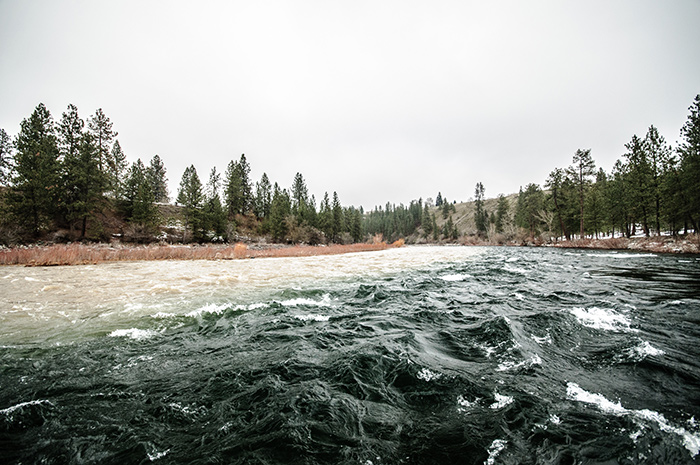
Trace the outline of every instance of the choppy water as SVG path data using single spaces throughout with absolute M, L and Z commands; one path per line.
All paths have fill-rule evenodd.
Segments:
M 0 456 L 4 463 L 257 463 L 337 464 L 693 463 L 700 458 L 700 257 L 514 248 L 417 247 L 342 256 L 214 262 L 158 262 L 46 268 L 0 267 Z

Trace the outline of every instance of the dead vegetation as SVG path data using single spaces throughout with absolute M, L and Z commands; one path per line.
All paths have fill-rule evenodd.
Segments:
M 400 243 L 389 245 L 384 242 L 378 243 L 335 244 L 324 246 L 297 245 L 293 246 L 254 244 L 250 246 L 240 243 L 233 245 L 156 245 L 128 246 L 117 244 L 93 244 L 89 245 L 78 243 L 6 248 L 0 250 L 0 265 L 50 266 L 92 264 L 117 261 L 160 260 L 222 260 L 279 257 L 296 257 L 339 254 L 383 250 L 404 245 Z

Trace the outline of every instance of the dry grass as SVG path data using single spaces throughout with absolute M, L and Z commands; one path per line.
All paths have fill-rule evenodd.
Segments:
M 120 245 L 98 244 L 89 245 L 77 244 L 21 247 L 0 249 L 0 265 L 49 266 L 91 264 L 116 261 L 161 260 L 205 260 L 277 257 L 294 257 L 338 254 L 369 251 L 376 251 L 398 246 L 384 243 L 372 244 L 363 243 L 359 244 L 319 246 L 281 246 L 277 245 L 249 247 L 241 243 L 230 246 L 221 246 L 209 245 L 203 246 L 171 245 L 126 246 Z

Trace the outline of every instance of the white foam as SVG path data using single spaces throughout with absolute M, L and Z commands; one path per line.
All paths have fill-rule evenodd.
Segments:
M 641 341 L 640 344 L 628 350 L 628 354 L 637 360 L 641 361 L 648 356 L 660 356 L 665 355 L 665 352 L 652 346 L 648 341 Z
M 555 425 L 559 425 L 561 423 L 561 419 L 555 414 L 551 414 L 548 421 Z
M 150 461 L 154 461 L 160 459 L 164 457 L 169 453 L 170 449 L 161 452 L 155 451 L 153 453 L 149 453 L 147 454 Z
M 457 409 L 459 413 L 463 413 L 465 412 L 467 408 L 471 408 L 477 404 L 477 401 L 471 402 L 460 395 L 457 399 L 458 407 L 458 409 Z
M 509 361 L 504 362 L 499 365 L 496 370 L 500 372 L 507 371 L 524 367 L 531 367 L 537 365 L 542 365 L 542 361 L 538 354 L 535 354 L 531 359 L 525 360 L 519 362 Z
M 327 307 L 331 306 L 331 302 L 329 294 L 325 294 L 321 300 L 316 300 L 305 298 L 297 298 L 279 302 L 283 306 L 287 307 L 306 306 Z
M 432 381 L 434 379 L 438 379 L 443 375 L 439 373 L 436 373 L 426 368 L 422 368 L 416 376 L 417 376 L 417 378 L 422 380 L 428 382 Z
M 115 330 L 108 335 L 111 337 L 128 337 L 135 340 L 142 340 L 150 338 L 159 334 L 153 330 L 144 330 L 136 328 L 130 328 L 128 329 L 123 329 Z
M 302 321 L 313 321 L 322 322 L 329 321 L 330 317 L 330 316 L 326 315 L 310 314 L 308 315 L 294 315 L 294 319 L 295 318 Z
M 472 276 L 468 274 L 448 274 L 446 275 L 440 276 L 440 280 L 441 279 L 445 281 L 452 282 L 463 281 L 467 279 L 472 278 Z
M 32 405 L 36 405 L 47 404 L 52 406 L 55 405 L 48 400 L 34 400 L 20 403 L 1 410 L 0 409 L 0 414 L 11 416 L 14 412 L 28 406 Z
M 500 439 L 495 439 L 491 444 L 488 451 L 490 455 L 484 463 L 486 465 L 495 465 L 495 460 L 500 453 L 504 450 L 507 444 L 507 441 Z
M 646 409 L 636 410 L 624 408 L 620 402 L 612 402 L 600 394 L 589 393 L 575 383 L 569 382 L 567 385 L 567 397 L 574 400 L 595 405 L 604 412 L 621 416 L 626 415 L 632 416 L 635 420 L 643 420 L 656 423 L 662 431 L 675 434 L 681 437 L 684 446 L 690 453 L 693 458 L 700 453 L 700 433 L 693 433 L 689 432 L 683 428 L 671 425 L 665 417 L 660 413 Z
M 579 322 L 585 326 L 597 329 L 619 332 L 620 331 L 626 332 L 631 331 L 636 331 L 630 328 L 631 323 L 630 319 L 624 315 L 616 313 L 611 309 L 606 309 L 595 307 L 589 309 L 579 308 L 575 308 L 570 311 L 579 321 Z
M 509 404 L 513 403 L 514 397 L 501 395 L 496 392 L 495 391 L 494 396 L 495 402 L 489 406 L 494 410 L 503 408 Z
M 188 313 L 186 316 L 191 317 L 197 317 L 201 316 L 205 314 L 222 314 L 226 309 L 230 307 L 231 304 L 225 303 L 223 304 L 208 304 L 198 309 Z

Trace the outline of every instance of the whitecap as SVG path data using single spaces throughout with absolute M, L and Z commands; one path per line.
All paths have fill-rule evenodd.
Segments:
M 661 413 L 646 409 L 637 410 L 624 408 L 620 402 L 614 402 L 609 400 L 600 394 L 591 393 L 586 391 L 575 383 L 569 382 L 567 385 L 567 397 L 573 400 L 594 405 L 604 412 L 614 414 L 619 416 L 628 415 L 638 421 L 643 420 L 656 423 L 662 431 L 675 434 L 681 437 L 684 446 L 690 453 L 693 458 L 700 453 L 700 433 L 695 433 L 689 432 L 683 428 L 672 425 L 668 421 Z
M 191 317 L 197 317 L 201 316 L 205 314 L 222 314 L 231 304 L 225 303 L 223 304 L 208 304 L 198 309 L 188 313 L 186 316 Z
M 427 382 L 429 382 L 435 379 L 439 379 L 442 375 L 440 373 L 436 373 L 426 368 L 422 368 L 417 374 L 417 378 Z
M 470 401 L 466 399 L 461 395 L 457 398 L 458 407 L 457 409 L 459 413 L 463 413 L 466 412 L 466 409 L 470 408 L 476 405 L 477 405 L 477 401 L 470 402 Z
M 642 340 L 639 345 L 627 350 L 628 355 L 636 360 L 640 361 L 649 356 L 660 356 L 665 355 L 665 352 L 652 346 L 648 341 L 644 341 Z
M 149 453 L 147 454 L 150 461 L 154 461 L 160 459 L 164 457 L 169 453 L 170 449 L 161 452 L 155 451 L 153 453 Z
M 463 281 L 472 277 L 471 275 L 467 274 L 449 274 L 441 276 L 439 278 L 445 281 L 452 282 Z
M 150 338 L 158 334 L 155 330 L 144 330 L 136 328 L 130 328 L 128 329 L 121 329 L 112 331 L 109 335 L 109 337 L 128 337 L 135 340 L 142 340 Z
M 610 331 L 635 331 L 630 328 L 631 320 L 624 315 L 616 313 L 611 309 L 606 309 L 595 307 L 589 309 L 579 308 L 574 308 L 570 311 L 579 321 L 582 325 L 593 328 Z
M 496 392 L 495 391 L 494 396 L 495 402 L 489 406 L 494 410 L 503 408 L 509 404 L 513 403 L 514 397 L 501 395 Z
M 8 407 L 4 409 L 0 410 L 0 414 L 5 414 L 3 415 L 11 416 L 14 412 L 23 408 L 27 406 L 36 405 L 49 404 L 47 405 L 53 406 L 54 404 L 48 400 L 35 400 L 31 401 L 24 402 Z
M 495 370 L 501 372 L 525 367 L 529 368 L 538 365 L 542 365 L 542 360 L 537 353 L 531 359 L 520 361 L 521 362 L 508 361 L 501 363 Z
M 326 315 L 310 314 L 306 315 L 294 315 L 294 319 L 295 318 L 302 321 L 313 321 L 322 322 L 329 321 L 330 317 L 330 316 Z
M 279 302 L 282 306 L 288 307 L 305 306 L 328 307 L 331 305 L 330 297 L 329 294 L 325 294 L 321 300 L 316 300 L 305 298 L 299 298 L 287 300 Z
M 507 441 L 500 439 L 495 439 L 491 444 L 488 451 L 490 455 L 484 463 L 486 465 L 491 465 L 495 464 L 495 461 L 497 457 L 505 448 L 507 444 Z

